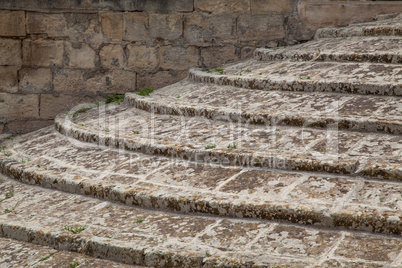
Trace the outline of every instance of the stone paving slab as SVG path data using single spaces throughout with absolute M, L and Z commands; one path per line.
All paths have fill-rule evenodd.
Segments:
M 0 180 L 0 193 L 13 192 L 13 196 L 0 203 L 0 236 L 49 247 L 57 250 L 64 250 L 124 263 L 160 267 L 227 267 L 261 267 L 265 266 L 284 267 L 337 267 L 341 264 L 351 268 L 357 265 L 368 267 L 400 267 L 402 263 L 402 237 L 376 235 L 368 233 L 330 230 L 275 223 L 269 221 L 206 217 L 194 215 L 187 215 L 140 209 L 100 200 L 21 184 L 2 176 Z M 38 246 L 34 252 L 30 252 L 31 256 L 37 252 L 44 252 Z M 71 255 L 58 257 L 70 261 Z M 12 207 L 12 212 L 4 212 Z M 22 253 L 27 259 L 33 259 Z M 2 250 L 0 254 L 8 254 Z M 20 247 L 26 249 L 26 244 Z
M 56 268 L 65 267 L 82 267 L 97 268 L 102 267 L 145 268 L 145 266 L 128 265 L 111 261 L 98 259 L 74 252 L 56 250 L 50 247 L 19 241 L 17 240 L 0 237 L 0 268 L 23 267 L 33 267 L 37 268 L 42 267 L 52 267 Z
M 217 121 L 199 117 L 189 117 L 154 114 L 124 105 L 120 106 L 109 105 L 94 109 L 77 117 L 65 115 L 56 118 L 56 129 L 63 134 L 81 141 L 126 149 L 154 155 L 173 157 L 207 163 L 212 162 L 224 165 L 264 167 L 285 170 L 296 170 L 367 176 L 380 179 L 390 179 L 400 181 L 402 177 L 402 167 L 400 161 L 402 154 L 402 140 L 400 136 L 354 132 L 349 131 L 323 130 L 308 128 L 298 128 L 282 126 L 270 126 L 246 124 L 239 124 L 223 121 Z
M 318 39 L 313 41 L 290 47 L 270 48 L 260 48 L 255 50 L 254 55 L 254 59 L 258 60 L 273 61 L 281 61 L 285 60 L 296 61 L 317 61 L 358 62 L 389 63 L 398 64 L 402 63 L 402 37 L 392 37 L 383 36 L 379 37 L 355 37 Z
M 329 92 L 370 95 L 402 96 L 402 67 L 398 64 L 362 63 L 330 62 L 303 62 L 281 61 L 262 61 L 252 59 L 230 65 L 221 66 L 222 72 L 205 71 L 198 69 L 191 69 L 189 73 L 189 77 L 196 82 L 211 83 L 219 85 L 226 85 L 249 89 L 255 89 L 269 91 L 291 91 L 314 92 Z
M 197 116 L 215 120 L 222 120 L 232 122 L 239 122 L 251 124 L 276 125 L 287 125 L 301 127 L 334 128 L 349 130 L 377 132 L 383 132 L 393 134 L 402 134 L 402 101 L 400 97 L 370 96 L 315 92 L 301 92 L 267 91 L 241 89 L 230 86 L 221 86 L 214 84 L 197 83 L 187 79 L 155 91 L 148 96 L 141 96 L 135 93 L 126 93 L 126 99 L 129 104 L 136 108 L 151 112 L 170 115 Z
M 88 195 L 125 204 L 187 213 L 198 212 L 223 216 L 269 219 L 311 225 L 362 230 L 380 233 L 402 234 L 402 184 L 394 182 L 382 182 L 356 177 L 331 176 L 317 173 L 287 172 L 255 168 L 244 168 L 198 163 L 163 157 L 152 156 L 83 143 L 61 135 L 50 127 L 30 134 L 18 137 L 4 145 L 9 156 L 0 155 L 0 164 L 2 172 L 17 180 L 27 183 L 78 194 Z
M 389 19 L 363 23 L 353 24 L 347 27 L 339 28 L 326 28 L 318 29 L 316 33 L 315 38 L 334 38 L 339 37 L 362 36 L 402 36 L 402 14 L 400 14 L 394 18 Z

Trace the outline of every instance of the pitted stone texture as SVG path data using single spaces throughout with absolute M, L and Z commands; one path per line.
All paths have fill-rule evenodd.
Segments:
M 189 213 L 199 212 L 223 216 L 255 218 L 278 220 L 302 224 L 341 228 L 348 228 L 383 233 L 400 234 L 402 229 L 402 211 L 400 194 L 402 187 L 400 183 L 388 182 L 368 181 L 362 178 L 353 178 L 306 173 L 284 172 L 254 168 L 229 167 L 184 161 L 173 158 L 157 157 L 134 153 L 123 150 L 114 150 L 100 146 L 84 144 L 63 136 L 49 128 L 4 142 L 5 148 L 2 153 L 0 161 L 3 173 L 23 182 L 74 193 L 87 195 L 131 205 Z M 371 194 L 376 196 L 368 202 Z
M 402 37 L 369 37 L 361 38 L 347 37 L 349 38 L 325 39 L 321 39 L 290 47 L 268 49 L 264 48 L 257 49 L 254 53 L 254 58 L 258 60 L 275 61 L 275 60 L 308 61 L 315 61 L 362 62 L 385 63 L 402 64 Z
M 0 188 L 2 193 L 13 191 L 14 196 L 0 203 L 1 211 L 9 207 L 15 207 L 12 213 L 0 213 L 0 236 L 50 247 L 50 251 L 65 250 L 125 263 L 157 267 L 233 267 L 246 266 L 252 263 L 258 267 L 263 266 L 292 267 L 319 266 L 332 259 L 339 262 L 358 263 L 369 266 L 374 264 L 391 267 L 401 266 L 402 239 L 398 237 L 375 235 L 367 233 L 340 232 L 331 230 L 301 227 L 265 221 L 249 220 L 223 219 L 143 210 L 90 198 L 53 191 L 17 183 L 5 177 L 0 177 Z M 72 256 L 79 256 L 74 253 L 64 257 L 62 252 L 58 252 L 46 260 L 49 264 L 55 259 L 68 259 Z M 74 234 L 64 229 L 66 227 L 86 227 L 81 232 Z M 99 264 L 108 262 L 96 260 Z M 39 251 L 44 249 L 34 246 Z
M 255 89 L 269 91 L 277 90 L 286 91 L 325 92 L 348 93 L 366 95 L 377 95 L 402 96 L 402 73 L 401 66 L 396 64 L 350 63 L 326 62 L 305 62 L 275 61 L 270 62 L 258 61 L 253 59 L 231 65 L 223 66 L 223 74 L 216 72 L 210 73 L 197 69 L 191 69 L 189 75 L 191 79 L 198 82 L 213 83 L 220 85 L 229 85 L 249 89 Z
M 135 93 L 127 93 L 126 98 L 130 104 L 136 108 L 162 114 L 204 117 L 210 119 L 254 124 L 277 125 L 287 125 L 299 127 L 331 128 L 375 132 L 382 132 L 394 134 L 402 134 L 402 103 L 400 97 L 361 96 L 330 93 L 308 92 L 295 92 L 273 91 L 247 90 L 229 86 L 220 86 L 213 84 L 194 83 L 188 79 L 158 90 L 148 96 L 140 96 Z
M 91 257 L 73 252 L 63 251 L 59 251 L 47 246 L 43 246 L 6 238 L 0 238 L 0 267 L 4 268 L 13 267 L 33 267 L 37 268 L 42 267 L 71 267 L 70 264 L 73 265 L 77 263 L 77 266 L 93 268 L 105 267 L 142 268 L 146 268 L 143 266 L 134 266 L 106 260 L 102 260 Z
M 125 106 L 117 106 L 109 105 L 90 111 L 78 117 L 60 116 L 56 119 L 56 129 L 63 134 L 82 141 L 114 147 L 151 154 L 225 165 L 262 167 L 286 170 L 297 170 L 359 175 L 383 179 L 402 180 L 402 171 L 399 161 L 402 154 L 402 141 L 398 136 L 394 136 L 356 132 L 312 129 L 307 127 L 299 128 L 271 125 L 254 125 L 246 123 L 237 123 L 194 117 L 160 115 Z M 381 165 L 377 166 L 377 159 L 381 159 Z M 237 148 L 230 148 L 234 143 Z
M 315 38 L 334 38 L 339 37 L 362 36 L 402 36 L 402 14 L 394 18 L 386 20 L 380 20 L 372 22 L 366 23 L 353 24 L 347 27 L 339 28 L 324 28 L 317 30 Z

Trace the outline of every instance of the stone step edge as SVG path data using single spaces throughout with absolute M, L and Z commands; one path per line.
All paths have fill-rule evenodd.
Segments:
M 189 77 L 192 81 L 204 83 L 209 83 L 226 86 L 225 85 L 241 88 L 270 91 L 284 91 L 307 92 L 326 92 L 350 94 L 365 95 L 397 96 L 402 98 L 402 89 L 401 85 L 380 84 L 355 83 L 351 82 L 329 82 L 322 80 L 321 81 L 304 79 L 300 80 L 295 79 L 291 80 L 278 80 L 267 78 L 242 77 L 231 75 L 208 73 L 199 69 L 189 69 Z
M 296 52 L 288 51 L 279 53 L 275 53 L 275 50 L 271 49 L 263 48 L 257 48 L 254 52 L 253 57 L 255 60 L 262 61 L 303 61 L 326 62 L 356 62 L 360 63 L 364 62 L 368 63 L 397 64 L 402 64 L 402 54 L 378 53 L 342 53 L 312 52 Z
M 283 114 L 255 113 L 244 111 L 239 111 L 232 109 L 228 109 L 217 107 L 198 107 L 187 105 L 173 105 L 166 103 L 152 100 L 148 97 L 139 96 L 135 93 L 126 93 L 125 98 L 128 104 L 138 109 L 159 114 L 193 117 L 202 117 L 213 120 L 219 120 L 231 122 L 237 122 L 264 125 L 271 125 L 303 127 L 322 129 L 329 128 L 333 129 L 334 127 L 340 130 L 347 130 L 365 132 L 369 132 L 400 135 L 402 134 L 402 122 L 393 123 L 385 120 L 363 120 L 365 119 L 352 120 L 340 117 L 334 118 L 326 116 L 309 116 L 308 118 L 298 115 Z
M 26 167 L 22 164 L 10 159 L 4 158 L 0 158 L 0 169 L 1 173 L 13 179 L 27 184 L 40 186 L 44 188 L 53 189 L 65 192 L 94 197 L 127 205 L 141 207 L 149 209 L 154 209 L 184 213 L 201 213 L 209 215 L 237 218 L 247 218 L 278 221 L 302 225 L 312 225 L 318 227 L 336 229 L 355 230 L 376 233 L 398 235 L 402 235 L 402 220 L 396 221 L 394 216 L 401 217 L 392 213 L 387 213 L 376 215 L 366 214 L 356 215 L 352 212 L 348 214 L 342 211 L 330 213 L 310 210 L 299 204 L 292 206 L 287 202 L 273 202 L 265 206 L 261 205 L 243 204 L 232 204 L 229 202 L 224 202 L 218 198 L 210 197 L 203 199 L 199 197 L 197 199 L 178 197 L 174 192 L 169 195 L 164 196 L 151 193 L 155 191 L 150 187 L 143 186 L 139 189 L 128 189 L 116 187 L 105 186 L 85 180 L 79 181 L 50 176 Z
M 282 170 L 298 171 L 321 172 L 333 174 L 342 174 L 352 176 L 359 176 L 383 180 L 389 180 L 402 181 L 402 174 L 396 169 L 379 166 L 374 168 L 361 168 L 359 161 L 341 159 L 335 164 L 330 161 L 322 162 L 315 160 L 293 158 L 295 157 L 284 158 L 277 155 L 269 155 L 250 153 L 237 153 L 230 149 L 216 150 L 201 150 L 178 148 L 174 146 L 154 145 L 150 140 L 138 139 L 133 139 L 129 140 L 122 138 L 117 138 L 110 136 L 110 133 L 86 131 L 76 124 L 71 121 L 68 115 L 58 115 L 55 120 L 55 129 L 62 135 L 73 138 L 79 141 L 88 143 L 97 144 L 109 147 L 123 149 L 129 151 L 135 151 L 150 155 L 155 155 L 193 161 L 203 163 L 211 163 L 229 166 L 250 167 L 257 167 Z
M 402 28 L 395 27 L 388 25 L 384 26 L 378 25 L 379 26 L 372 25 L 368 26 L 360 25 L 352 25 L 342 28 L 322 28 L 317 30 L 314 39 L 325 38 L 334 38 L 343 37 L 362 36 L 366 37 L 373 36 L 371 37 L 378 36 L 402 36 Z
M 163 252 L 156 250 L 149 250 L 146 248 L 135 248 L 135 245 L 117 241 L 107 238 L 93 236 L 89 238 L 79 234 L 69 234 L 62 231 L 51 231 L 44 228 L 27 227 L 17 223 L 11 222 L 0 222 L 0 236 L 16 240 L 53 248 L 59 250 L 75 252 L 92 257 L 99 258 L 120 263 L 132 265 L 139 265 L 151 267 L 203 267 L 203 263 L 208 263 L 215 264 L 213 257 L 205 261 L 203 256 L 191 255 L 186 256 L 174 250 L 164 249 Z

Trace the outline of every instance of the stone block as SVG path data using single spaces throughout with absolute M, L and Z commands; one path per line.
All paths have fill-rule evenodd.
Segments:
M 107 72 L 103 71 L 98 71 L 91 74 L 87 77 L 86 84 L 86 91 L 93 93 L 124 93 L 130 91 L 134 91 L 136 87 L 136 73 L 131 71 L 119 70 L 111 70 Z
M 297 1 L 293 0 L 279 0 L 281 1 L 275 0 L 250 0 L 250 2 L 251 12 L 255 14 L 264 14 L 279 13 L 283 14 L 284 13 L 290 13 L 297 9 Z
M 3 92 L 14 93 L 18 91 L 18 71 L 19 67 L 13 66 L 0 66 L 0 92 Z
M 192 67 L 197 67 L 198 62 L 200 54 L 198 47 L 191 46 L 186 48 L 181 47 L 162 46 L 164 47 L 160 47 L 160 52 L 161 60 L 160 67 L 164 69 L 179 70 L 187 70 Z
M 159 66 L 159 54 L 157 48 L 153 47 L 139 46 L 129 45 L 127 46 L 128 52 L 128 60 L 127 67 L 135 69 L 135 70 L 140 72 L 147 71 L 151 71 L 155 69 Z
M 62 37 L 67 36 L 67 22 L 63 14 L 41 13 L 31 12 L 27 12 L 27 18 L 26 22 L 27 28 L 27 34 L 45 34 L 50 37 Z
M 66 54 L 68 58 L 68 66 L 74 68 L 94 68 L 95 66 L 95 58 L 96 54 L 94 50 L 88 45 L 84 43 L 66 43 Z
M 141 0 L 137 0 L 136 3 L 135 9 L 139 11 L 151 12 L 156 13 L 162 13 L 185 12 L 192 12 L 194 8 L 194 0 L 171 0 L 167 1 L 161 0 L 157 1 Z
M 68 29 L 68 37 L 70 41 L 76 42 L 80 42 L 85 43 L 95 49 L 99 47 L 104 41 L 104 35 L 102 32 L 101 21 L 97 13 L 65 13 L 64 15 L 67 21 Z
M 194 0 L 194 9 L 197 11 L 213 13 L 241 13 L 248 12 L 249 10 L 249 0 L 222 0 L 218 1 L 214 0 Z
M 113 45 L 109 45 L 102 47 L 99 54 L 102 67 L 115 69 L 113 68 L 123 68 L 124 66 L 124 52 L 123 47 L 119 44 L 111 44 Z
M 284 17 L 281 15 L 272 15 L 268 16 L 264 15 L 240 15 L 238 20 L 237 29 L 237 35 L 240 41 L 251 41 L 266 40 L 264 41 L 273 40 L 284 39 L 286 36 L 284 25 Z
M 202 48 L 201 50 L 201 54 L 203 65 L 203 67 L 207 67 L 208 68 L 221 66 L 223 64 L 234 62 L 239 60 L 239 54 L 234 46 L 226 46 L 224 47 L 212 47 Z
M 123 14 L 121 13 L 100 13 L 100 17 L 102 28 L 102 32 L 109 38 L 114 41 L 122 41 L 123 37 Z
M 187 77 L 188 73 L 188 71 L 177 71 L 172 70 L 168 71 L 161 71 L 154 73 L 142 74 L 138 74 L 137 77 L 137 90 L 140 90 L 149 87 L 156 89 L 172 84 L 181 80 Z
M 50 91 L 52 88 L 52 81 L 50 69 L 46 68 L 33 69 L 31 68 L 24 68 L 19 71 L 19 87 L 22 92 L 27 93 L 40 93 L 44 91 Z
M 41 94 L 40 97 L 41 101 L 40 102 L 40 118 L 45 119 L 53 119 L 56 115 L 68 112 L 72 108 L 76 105 L 87 102 L 91 103 L 96 101 L 96 97 L 82 96 L 76 96 L 65 94 L 54 95 L 52 94 Z
M 28 94 L 26 95 L 20 94 L 0 93 L 0 121 L 4 118 L 8 120 L 13 119 L 20 119 L 37 118 L 39 115 L 39 102 L 37 94 Z
M 84 90 L 85 86 L 85 81 L 83 77 L 83 74 L 81 70 L 63 69 L 62 70 L 58 70 L 53 74 L 54 76 L 53 82 L 54 90 L 55 91 L 59 93 L 75 93 Z
M 237 15 L 231 14 L 203 14 L 193 13 L 185 17 L 185 21 L 184 34 L 185 42 L 190 45 L 203 46 L 213 45 L 231 42 L 234 42 L 236 33 L 236 23 Z
M 168 14 L 170 15 L 162 14 L 149 14 L 149 31 L 152 38 L 158 39 L 173 40 L 178 39 L 182 36 L 183 30 L 183 16 L 178 14 Z
M 21 52 L 21 40 L 15 39 L 5 39 L 1 38 L 0 41 L 0 65 L 9 65 L 20 66 L 21 64 L 22 53 Z
M 14 120 L 9 122 L 5 125 L 9 133 L 26 133 L 34 131 L 54 124 L 54 120 Z
M 34 40 L 25 39 L 23 42 L 23 64 L 32 66 L 47 67 L 53 65 L 62 66 L 63 62 L 64 45 L 64 41 L 51 41 L 40 39 L 32 41 Z
M 25 12 L 23 11 L 16 11 L 0 10 L 0 36 L 24 36 L 26 35 L 25 24 Z
M 143 41 L 149 38 L 149 34 L 148 29 L 149 25 L 148 20 L 148 14 L 146 13 L 124 13 L 124 32 L 123 36 L 124 40 L 133 41 Z
M 254 47 L 243 47 L 241 50 L 241 59 L 246 59 L 251 58 L 253 57 L 253 53 L 256 48 Z

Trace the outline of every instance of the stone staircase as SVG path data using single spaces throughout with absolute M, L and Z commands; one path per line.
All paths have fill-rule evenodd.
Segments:
M 273 49 L 258 49 L 250 60 L 209 70 L 192 69 L 187 79 L 144 96 L 134 93 L 126 93 L 124 102 L 92 106 L 82 105 L 55 120 L 55 126 L 3 141 L 0 156 L 0 164 L 3 175 L 0 179 L 0 237 L 14 249 L 0 253 L 0 267 L 13 267 L 19 263 L 11 254 L 29 246 L 44 247 L 62 257 L 65 250 L 104 259 L 105 264 L 92 264 L 97 261 L 76 253 L 68 261 L 78 259 L 87 267 L 107 266 L 112 267 L 120 263 L 153 267 L 402 267 L 402 14 L 389 19 L 337 29 L 320 29 L 314 41 L 295 46 Z M 53 255 L 43 261 L 40 255 L 23 262 L 35 267 L 50 266 L 57 262 Z M 45 252 L 42 248 L 32 252 Z

